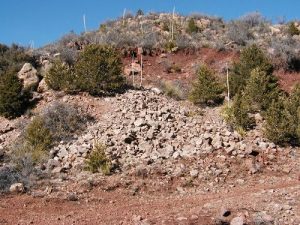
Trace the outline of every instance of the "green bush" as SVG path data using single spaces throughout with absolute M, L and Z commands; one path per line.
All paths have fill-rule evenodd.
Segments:
M 252 45 L 244 49 L 241 54 L 239 62 L 235 63 L 233 66 L 232 71 L 230 75 L 230 84 L 231 96 L 233 96 L 239 92 L 243 90 L 246 85 L 247 80 L 250 78 L 252 70 L 257 68 L 259 67 L 261 71 L 264 71 L 267 75 L 272 74 L 273 70 L 273 67 L 270 61 L 261 49 L 256 45 Z
M 105 175 L 109 175 L 111 172 L 111 163 L 108 157 L 106 156 L 105 151 L 106 147 L 101 144 L 97 142 L 94 145 L 94 147 L 91 153 L 86 161 L 86 169 L 92 172 L 92 173 L 96 173 L 100 171 Z
M 200 29 L 195 22 L 196 21 L 192 18 L 188 21 L 188 25 L 186 31 L 186 32 L 190 34 L 199 32 L 200 30 Z
M 76 93 L 80 91 L 84 91 L 94 95 L 99 95 L 122 90 L 125 84 L 125 80 L 122 75 L 121 60 L 117 52 L 114 48 L 108 46 L 94 45 L 88 45 L 79 56 L 77 61 L 73 65 L 68 65 L 60 60 L 56 60 L 46 76 L 46 83 L 54 90 L 60 90 L 72 93 Z
M 263 111 L 267 110 L 269 106 L 272 101 L 277 99 L 279 94 L 279 90 L 276 77 L 271 74 L 268 75 L 265 71 L 260 69 L 261 68 L 257 68 L 252 71 L 249 79 L 247 80 L 244 92 L 244 97 L 247 102 L 251 107 L 253 111 Z
M 113 92 L 121 90 L 124 87 L 125 81 L 124 77 L 122 76 L 121 61 L 117 51 L 113 48 L 108 46 L 94 45 L 88 45 L 80 55 L 75 65 L 75 74 L 76 86 L 79 90 L 88 92 L 93 95 L 100 95 L 109 92 Z
M 224 97 L 222 95 L 224 88 L 218 81 L 212 71 L 205 66 L 203 66 L 198 69 L 197 74 L 197 79 L 193 82 L 192 87 L 189 98 L 194 104 L 198 104 L 211 105 L 219 104 L 223 101 Z
M 300 84 L 296 84 L 293 89 L 287 101 L 286 107 L 289 113 L 292 120 L 291 124 L 290 124 L 292 132 L 291 137 L 290 143 L 293 144 L 299 145 L 300 143 Z
M 266 121 L 265 126 L 265 134 L 267 138 L 275 143 L 279 144 L 283 144 L 291 141 L 292 133 L 293 133 L 292 122 L 292 118 L 285 105 L 286 101 L 286 99 L 282 98 L 280 98 L 276 101 L 274 100 L 267 111 L 265 117 Z
M 170 41 L 166 42 L 164 47 L 165 47 L 166 50 L 170 52 L 176 47 L 177 47 L 175 42 L 173 41 Z
M 266 114 L 265 133 L 268 138 L 272 141 L 279 144 L 284 144 L 288 143 L 294 145 L 300 145 L 300 84 L 297 84 L 293 89 L 293 90 L 288 98 L 284 97 L 280 97 L 277 101 L 274 99 Z
M 25 110 L 28 103 L 29 96 L 28 93 L 22 91 L 22 87 L 23 87 L 21 82 L 18 78 L 16 74 L 17 74 L 17 70 L 11 69 L 0 74 L 0 115 L 5 117 L 8 118 L 13 118 L 21 115 Z
M 224 109 L 223 115 L 226 122 L 228 123 L 241 133 L 253 127 L 255 123 L 254 118 L 249 116 L 250 107 L 246 101 L 245 102 L 245 97 L 240 93 L 238 93 L 234 98 L 232 105 L 228 106 Z
M 296 27 L 294 22 L 290 22 L 288 26 L 288 33 L 292 36 L 296 35 L 300 35 L 300 30 Z
M 51 89 L 59 91 L 74 92 L 76 92 L 76 82 L 73 68 L 64 63 L 60 60 L 55 60 L 52 65 L 45 77 L 45 80 L 47 84 Z
M 51 132 L 50 131 L 45 125 L 44 121 L 42 117 L 36 116 L 27 127 L 25 131 L 24 137 L 23 150 L 24 152 L 29 153 L 29 151 L 32 155 L 32 159 L 36 162 L 39 162 L 47 153 L 51 148 L 53 143 L 52 138 Z
M 8 47 L 5 45 L 0 44 L 0 73 L 5 71 L 8 70 L 14 69 L 18 71 L 19 71 L 26 61 L 30 63 L 34 66 L 36 67 L 36 59 L 32 55 L 28 54 L 25 48 L 12 43 L 12 47 Z

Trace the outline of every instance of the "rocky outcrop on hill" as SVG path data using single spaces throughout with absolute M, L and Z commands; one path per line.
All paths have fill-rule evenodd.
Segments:
M 23 81 L 23 83 L 24 89 L 28 89 L 27 90 L 32 88 L 36 88 L 39 82 L 39 78 L 37 74 L 37 70 L 29 63 L 25 63 L 22 68 L 18 73 L 18 78 Z

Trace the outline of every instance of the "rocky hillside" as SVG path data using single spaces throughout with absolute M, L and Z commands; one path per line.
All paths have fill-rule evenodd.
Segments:
M 115 20 L 108 21 L 100 25 L 98 30 L 92 31 L 78 35 L 74 33 L 67 34 L 55 43 L 46 46 L 38 51 L 54 53 L 62 52 L 69 57 L 76 54 L 66 50 L 66 46 L 70 49 L 81 49 L 88 44 L 109 44 L 123 50 L 123 54 L 130 54 L 127 50 L 139 47 L 144 48 L 145 54 L 151 54 L 152 51 L 171 51 L 184 50 L 191 53 L 194 49 L 206 48 L 218 49 L 218 51 L 231 50 L 238 50 L 244 47 L 255 43 L 265 50 L 279 67 L 283 66 L 288 70 L 299 70 L 299 59 L 300 41 L 299 37 L 300 24 L 294 21 L 288 22 L 280 21 L 280 24 L 273 24 L 270 22 L 259 13 L 250 13 L 236 20 L 227 22 L 220 18 L 196 14 L 185 16 L 177 14 L 160 13 L 138 14 L 135 16 L 129 13 L 123 17 Z
M 96 120 L 88 126 L 84 133 L 75 136 L 69 142 L 62 142 L 51 150 L 48 161 L 41 167 L 43 172 L 49 175 L 48 181 L 42 179 L 41 187 L 47 184 L 45 193 L 37 187 L 30 192 L 34 196 L 63 196 L 63 198 L 74 200 L 90 198 L 89 193 L 91 186 L 98 185 L 105 190 L 111 188 L 126 189 L 130 195 L 137 195 L 142 196 L 155 190 L 164 198 L 166 190 L 185 196 L 215 193 L 227 193 L 241 187 L 248 188 L 257 183 L 266 187 L 283 179 L 288 183 L 295 182 L 299 176 L 297 169 L 300 165 L 298 148 L 283 148 L 267 141 L 261 135 L 260 126 L 243 137 L 229 128 L 220 116 L 220 108 L 206 108 L 200 109 L 187 102 L 179 102 L 165 96 L 156 88 L 146 90 L 132 90 L 116 97 L 94 98 L 87 96 L 80 96 L 58 95 L 50 92 L 44 96 L 45 102 L 38 104 L 36 111 L 41 110 L 56 101 L 61 101 L 67 104 L 80 103 L 83 110 L 93 115 Z M 240 220 L 247 224 L 260 219 L 272 223 L 299 224 L 299 202 L 290 200 L 297 200 L 295 187 L 288 191 L 289 198 L 278 198 L 282 195 L 268 195 L 269 191 L 256 195 L 256 201 L 242 201 L 242 205 L 231 200 L 224 198 L 225 204 L 213 202 L 204 206 L 213 217 L 214 223 Z M 100 174 L 93 174 L 85 172 L 86 160 L 97 142 L 106 146 L 105 152 L 111 164 L 111 170 L 112 176 L 106 177 Z M 8 124 L 1 129 L 1 145 L 4 150 L 21 131 L 13 122 L 4 121 L 0 124 Z M 136 224 L 151 224 L 151 217 L 147 218 L 141 216 L 137 218 L 133 217 L 133 221 L 137 220 Z M 219 214 L 220 207 L 229 207 L 223 210 L 235 211 L 235 216 L 229 217 Z M 180 220 L 199 220 L 200 225 L 202 217 L 186 217 L 179 214 L 173 222 Z M 259 204 L 266 193 L 269 197 L 265 204 Z M 262 119 L 258 114 L 256 118 L 260 124 Z M 275 211 L 273 207 L 284 208 Z M 11 191 L 15 191 L 15 187 L 11 187 Z
M 197 15 L 188 16 L 150 13 L 145 16 L 141 11 L 136 15 L 127 14 L 120 18 L 100 25 L 99 30 L 78 35 L 70 33 L 57 42 L 36 50 L 0 44 L 0 224 L 147 224 L 264 225 L 300 225 L 299 179 L 300 157 L 300 85 L 294 85 L 299 79 L 300 26 L 297 22 L 274 25 L 257 13 L 247 15 L 235 21 L 225 22 L 219 18 Z M 11 205 L 15 211 L 11 214 Z

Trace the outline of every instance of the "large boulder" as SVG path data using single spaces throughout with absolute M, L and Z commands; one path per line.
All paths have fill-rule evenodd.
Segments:
M 38 86 L 39 80 L 39 78 L 37 74 L 37 70 L 29 63 L 25 63 L 22 68 L 18 73 L 18 78 L 23 81 L 23 85 L 24 89 L 28 90 L 30 89 L 34 89 Z

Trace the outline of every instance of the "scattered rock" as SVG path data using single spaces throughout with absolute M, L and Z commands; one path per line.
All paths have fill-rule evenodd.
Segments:
M 245 220 L 243 216 L 237 216 L 239 217 L 235 217 L 231 220 L 230 225 L 244 225 L 245 224 Z
M 23 193 L 25 192 L 25 188 L 23 183 L 15 183 L 11 185 L 9 189 L 10 192 L 13 193 Z

